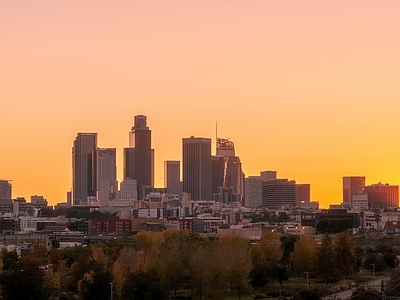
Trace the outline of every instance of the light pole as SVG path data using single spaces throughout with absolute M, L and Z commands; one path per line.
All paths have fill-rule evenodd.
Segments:
M 371 264 L 373 268 L 373 280 L 375 277 L 375 264 Z
M 111 283 L 109 283 L 111 288 L 110 295 L 110 299 L 113 300 L 113 284 Z
M 309 281 L 309 273 L 308 272 L 304 272 L 306 275 L 306 288 L 308 291 Z

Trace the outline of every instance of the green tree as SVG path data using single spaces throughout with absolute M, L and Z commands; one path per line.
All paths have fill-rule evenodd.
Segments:
M 133 273 L 129 274 L 123 286 L 122 291 L 122 299 L 129 300 L 134 300 L 138 299 L 145 300 L 164 300 L 168 299 L 168 292 L 167 288 L 163 285 L 159 277 L 153 272 L 142 272 L 137 274 Z
M 347 232 L 343 232 L 336 235 L 333 241 L 334 243 L 334 249 L 336 261 L 337 268 L 340 273 L 344 276 L 350 275 L 354 273 L 356 269 L 356 259 L 354 251 L 355 247 L 354 241 Z
M 291 263 L 293 272 L 296 277 L 302 277 L 304 274 L 304 272 L 309 272 L 313 270 L 315 263 L 315 256 L 318 246 L 314 238 L 311 236 L 300 235 L 299 239 L 294 245 L 294 251 L 291 253 L 290 258 Z
M 331 239 L 326 233 L 322 239 L 321 244 L 318 248 L 316 253 L 315 270 L 317 275 L 322 278 L 325 283 L 337 282 L 338 278 L 338 272 L 336 264 L 336 258 Z

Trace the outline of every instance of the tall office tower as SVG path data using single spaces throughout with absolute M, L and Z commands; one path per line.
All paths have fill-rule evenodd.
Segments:
M 164 185 L 167 191 L 167 193 L 180 194 L 182 193 L 182 182 L 180 179 L 180 161 L 165 161 L 164 164 Z
M 118 188 L 118 185 L 116 179 L 117 174 L 116 159 L 116 148 L 98 148 L 97 151 L 97 199 L 105 204 L 109 201 L 115 199 L 115 194 Z
M 310 202 L 310 184 L 296 184 L 296 202 Z
M 294 180 L 290 181 L 286 179 L 275 179 L 277 180 L 265 181 L 262 182 L 262 205 L 269 208 L 276 208 L 287 205 L 296 205 L 296 189 Z
M 249 207 L 257 207 L 262 205 L 261 190 L 263 180 L 262 180 L 261 176 L 250 176 L 246 178 L 245 179 L 245 201 L 244 206 Z
M 229 188 L 230 187 L 234 188 L 232 193 L 239 194 L 242 199 L 244 195 L 244 175 L 242 169 L 241 162 L 239 157 L 235 155 L 234 143 L 228 139 L 221 138 L 217 138 L 217 146 L 216 150 L 217 156 L 223 156 L 225 161 L 224 170 L 223 187 Z
M 399 203 L 399 186 L 395 185 L 383 184 L 379 182 L 379 183 L 366 186 L 365 188 L 365 192 L 368 193 L 368 204 L 370 209 L 380 208 L 379 209 L 390 207 L 398 207 Z
M 365 185 L 365 177 L 363 176 L 346 176 L 348 177 L 343 177 L 343 204 L 351 207 L 351 203 L 352 195 L 356 194 L 360 192 L 364 191 Z
M 88 197 L 96 197 L 96 156 L 95 156 L 97 145 L 97 133 L 78 133 L 72 149 L 73 171 L 73 205 L 81 205 L 87 203 Z
M 139 193 L 139 200 L 143 197 L 140 192 L 144 186 L 152 186 L 154 182 L 153 175 L 154 177 L 154 149 L 151 149 L 151 131 L 147 125 L 147 117 L 142 115 L 138 115 L 134 117 L 134 125 L 129 135 L 129 148 L 124 148 L 124 180 L 129 178 L 137 181 L 137 186 Z
M 207 138 L 197 138 L 193 137 L 187 138 L 183 138 L 183 192 L 191 193 L 191 200 L 210 200 L 212 192 L 212 175 L 211 152 L 211 139 Z
M 217 193 L 219 189 L 219 187 L 223 187 L 224 185 L 225 171 L 225 160 L 224 156 L 220 155 L 216 155 L 211 157 L 212 163 L 212 193 Z
M 268 171 L 264 171 L 260 172 L 260 176 L 262 179 L 262 181 L 269 181 L 277 179 L 277 171 L 267 170 Z
M 5 180 L 1 179 L 0 182 L 0 199 L 12 199 L 12 185 L 10 181 L 9 180 Z

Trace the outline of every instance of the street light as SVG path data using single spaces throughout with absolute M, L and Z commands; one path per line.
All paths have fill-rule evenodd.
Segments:
M 306 283 L 307 281 L 306 285 L 306 289 L 308 290 L 309 282 L 309 273 L 308 272 L 304 272 L 306 275 L 306 281 L 307 279 Z
M 373 268 L 373 280 L 375 277 L 375 264 L 371 264 Z
M 111 288 L 110 295 L 111 296 L 110 299 L 113 300 L 113 285 L 111 282 L 109 283 Z

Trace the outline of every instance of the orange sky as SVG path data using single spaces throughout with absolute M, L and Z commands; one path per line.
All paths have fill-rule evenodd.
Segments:
M 192 135 L 210 137 L 215 136 L 215 120 L 219 125 L 219 135 L 233 139 L 247 177 L 268 169 L 277 170 L 280 177 L 311 184 L 311 196 L 323 206 L 341 201 L 342 175 L 366 175 L 367 185 L 380 181 L 399 185 L 400 145 L 400 1 L 104 1 L 32 1 L 0 0 L 0 86 L 1 116 L 0 178 L 13 179 L 13 196 L 43 195 L 53 204 L 64 200 L 72 184 L 71 147 L 77 132 L 98 132 L 99 147 L 117 147 L 120 180 L 122 168 L 122 148 L 128 146 L 128 134 L 136 114 L 147 114 L 156 153 L 156 184 L 163 186 L 163 160 L 181 158 L 181 139 Z

